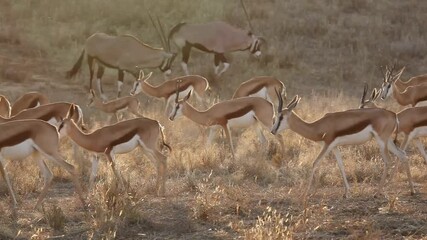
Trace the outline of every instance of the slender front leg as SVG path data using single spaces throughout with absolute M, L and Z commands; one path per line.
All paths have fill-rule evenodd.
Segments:
M 397 148 L 393 141 L 389 140 L 388 143 L 388 149 L 395 155 L 399 158 L 400 162 L 404 163 L 406 172 L 410 187 L 410 190 L 412 195 L 415 194 L 414 185 L 413 187 L 413 182 L 410 170 L 409 162 L 405 152 Z
M 322 160 L 324 156 L 330 152 L 330 145 L 325 144 L 322 149 L 321 151 L 313 163 L 312 170 L 312 171 L 309 178 L 309 183 L 307 189 L 306 195 L 307 197 L 311 189 L 311 187 L 313 183 L 314 175 L 317 169 L 318 165 L 320 161 L 321 160 Z
M 2 174 L 4 180 L 7 184 L 9 192 L 12 198 L 13 203 L 13 207 L 16 208 L 17 206 L 17 201 L 11 184 L 7 173 L 6 172 L 4 167 L 5 165 L 4 159 L 1 155 L 0 158 L 0 170 Z
M 337 161 L 338 166 L 342 176 L 345 186 L 345 197 L 348 198 L 350 197 L 350 187 L 347 180 L 343 164 L 343 162 L 341 154 L 338 148 L 336 147 L 332 150 L 334 154 Z
M 41 192 L 38 199 L 36 204 L 34 208 L 37 209 L 40 204 L 45 197 L 49 188 L 50 188 L 53 179 L 53 175 L 52 173 L 49 169 L 46 164 L 43 160 L 38 152 L 36 153 L 37 152 L 33 153 L 33 158 L 37 161 L 39 168 L 43 175 L 44 180 L 44 184 Z
M 92 190 L 94 185 L 95 177 L 96 179 L 99 163 L 99 156 L 96 154 L 94 154 L 92 160 L 91 172 L 89 182 L 89 190 Z
M 230 64 L 227 61 L 223 53 L 215 53 L 215 60 L 214 58 L 215 66 L 215 74 L 218 76 L 223 75 L 221 74 L 228 70 Z M 224 66 L 222 70 L 218 73 L 219 68 L 219 64 L 222 62 Z
M 124 188 L 125 185 L 123 180 L 121 176 L 117 171 L 115 167 L 114 156 L 114 152 L 113 154 L 112 149 L 113 148 L 109 147 L 104 152 L 106 156 L 109 161 L 109 163 L 116 177 L 119 181 L 120 185 Z
M 99 64 L 98 63 L 97 80 L 97 85 L 98 91 L 100 95 L 101 99 L 103 99 L 105 102 L 107 99 L 107 98 L 103 91 L 101 80 L 105 70 L 105 68 Z
M 232 158 L 235 159 L 234 148 L 232 141 L 232 136 L 231 138 L 230 130 L 228 125 L 224 125 L 226 126 L 222 126 L 226 135 L 226 137 L 229 141 L 230 146 L 232 154 Z

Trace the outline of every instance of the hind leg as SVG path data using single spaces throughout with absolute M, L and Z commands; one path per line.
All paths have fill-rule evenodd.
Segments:
M 40 153 L 36 152 L 34 153 L 33 154 L 33 158 L 36 159 L 37 162 L 40 170 L 43 175 L 44 180 L 44 184 L 41 192 L 39 196 L 36 204 L 34 208 L 37 209 L 40 204 L 45 197 L 49 188 L 50 188 L 53 179 L 53 175 L 49 168 L 47 166 L 43 159 L 41 157 Z
M 118 91 L 117 98 L 119 98 L 120 97 L 123 84 L 124 78 L 124 71 L 122 70 L 118 70 L 118 80 L 117 85 Z
M 88 55 L 87 58 L 88 64 L 90 75 L 90 82 L 89 89 L 91 90 L 93 89 L 93 85 L 92 82 L 94 73 L 93 64 L 94 58 Z
M 98 91 L 100 95 L 101 99 L 103 99 L 105 102 L 107 99 L 107 98 L 103 91 L 101 80 L 105 70 L 105 67 L 102 66 L 98 64 L 97 79 L 97 83 Z
M 17 206 L 17 201 L 13 190 L 11 185 L 10 180 L 6 172 L 4 167 L 5 165 L 5 161 L 3 157 L 1 155 L 0 158 L 0 170 L 2 174 L 4 180 L 7 184 L 9 192 L 12 198 L 13 203 L 13 207 L 16 208 Z
M 185 74 L 188 75 L 189 75 L 189 73 L 187 65 L 189 60 L 191 48 L 191 45 L 187 43 L 186 44 L 182 49 L 182 63 L 181 61 L 182 68 Z

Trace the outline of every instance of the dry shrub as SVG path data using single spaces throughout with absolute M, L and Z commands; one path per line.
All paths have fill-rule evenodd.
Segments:
M 222 203 L 224 199 L 224 189 L 221 187 L 214 184 L 210 181 L 212 174 L 202 180 L 202 182 L 197 185 L 197 192 L 195 196 L 195 203 L 192 208 L 193 210 L 193 217 L 200 220 L 214 222 L 218 217 L 221 213 L 221 208 L 223 207 Z
M 67 221 L 66 217 L 61 208 L 55 204 L 52 207 L 47 210 L 46 211 L 44 207 L 42 208 L 44 216 L 44 217 L 50 227 L 57 231 L 62 231 L 64 228 Z
M 284 217 L 276 210 L 271 207 L 267 207 L 262 216 L 258 216 L 255 226 L 249 229 L 244 231 L 245 239 L 267 239 L 271 240 L 280 239 L 290 239 L 293 237 L 291 228 L 289 225 L 292 221 L 292 216 L 288 214 Z
M 98 183 L 95 188 L 94 196 L 91 199 L 90 205 L 95 208 L 93 215 L 94 227 L 94 236 L 101 236 L 104 238 L 115 238 L 118 230 L 123 231 L 128 227 L 139 222 L 141 219 L 140 213 L 137 209 L 141 205 L 141 200 L 138 196 L 136 191 L 126 182 L 123 190 L 120 188 L 115 178 L 104 182 Z

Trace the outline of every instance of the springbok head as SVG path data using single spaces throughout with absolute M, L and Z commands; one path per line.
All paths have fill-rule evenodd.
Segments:
M 297 95 L 295 96 L 284 109 L 282 109 L 283 105 L 283 99 L 279 92 L 275 89 L 276 94 L 279 100 L 279 102 L 275 118 L 273 125 L 271 129 L 271 133 L 275 135 L 277 133 L 287 129 L 289 126 L 288 120 L 290 115 L 291 115 L 293 110 L 297 105 L 301 99 L 302 98 Z
M 368 85 L 369 84 L 365 83 L 364 88 L 363 95 L 362 93 L 361 101 L 359 107 L 360 108 L 378 108 L 378 107 L 375 102 L 381 94 L 382 90 L 383 89 L 377 90 L 378 89 L 374 88 L 369 99 L 366 99 L 366 97 L 368 90 Z
M 386 71 L 384 72 L 381 67 L 381 71 L 383 76 L 383 81 L 381 89 L 382 93 L 381 94 L 381 99 L 384 100 L 392 94 L 393 88 L 392 86 L 395 81 L 399 79 L 403 72 L 405 68 L 406 67 L 404 67 L 395 74 L 394 75 L 395 65 L 394 63 L 393 65 L 390 69 L 387 65 L 386 67 Z
M 140 68 L 139 75 L 138 79 L 135 80 L 132 88 L 130 94 L 131 95 L 133 96 L 141 92 L 142 90 L 142 86 L 143 82 L 144 82 L 150 78 L 152 74 L 152 72 L 150 72 L 146 77 L 144 71 L 141 69 Z

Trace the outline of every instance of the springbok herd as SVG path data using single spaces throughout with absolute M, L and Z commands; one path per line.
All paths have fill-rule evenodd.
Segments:
M 411 193 L 415 193 L 405 149 L 413 138 L 427 164 L 427 155 L 419 138 L 427 135 L 427 107 L 420 107 L 427 99 L 427 75 L 414 77 L 404 83 L 400 78 L 404 68 L 395 73 L 395 66 L 385 68 L 382 88 L 373 90 L 371 97 L 367 99 L 367 85 L 364 90 L 359 109 L 328 113 L 314 122 L 306 122 L 294 112 L 301 98 L 297 95 L 284 107 L 283 102 L 286 97 L 285 85 L 279 80 L 270 76 L 258 76 L 244 82 L 235 90 L 232 99 L 219 102 L 202 111 L 187 102 L 194 92 L 198 103 L 207 104 L 209 81 L 200 75 L 189 75 L 187 65 L 192 47 L 214 55 L 215 72 L 218 76 L 224 73 L 230 65 L 224 57 L 224 53 L 247 50 L 257 57 L 261 54 L 260 47 L 264 40 L 251 32 L 234 27 L 227 23 L 218 21 L 202 24 L 181 23 L 174 26 L 166 38 L 159 21 L 157 30 L 164 48 L 154 48 L 129 35 L 112 36 L 102 33 L 96 33 L 89 37 L 78 60 L 66 76 L 71 78 L 77 74 L 86 56 L 90 72 L 90 92 L 89 105 L 115 117 L 116 123 L 90 131 L 85 130 L 82 109 L 76 103 L 64 102 L 50 103 L 47 97 L 37 92 L 28 92 L 11 105 L 5 96 L 0 96 L 0 160 L 2 175 L 7 184 L 15 209 L 17 201 L 5 168 L 5 159 L 18 160 L 31 155 L 36 160 L 44 178 L 44 185 L 35 207 L 40 206 L 54 178 L 41 155 L 65 169 L 71 175 L 81 202 L 85 205 L 85 200 L 79 178 L 74 166 L 66 162 L 59 152 L 59 137 L 67 136 L 74 144 L 93 153 L 92 166 L 89 183 L 89 190 L 93 185 L 97 172 L 99 155 L 105 154 L 119 183 L 123 186 L 123 181 L 115 166 L 115 155 L 130 152 L 140 145 L 145 155 L 155 163 L 157 170 L 156 192 L 159 196 L 166 195 L 167 159 L 165 152 L 173 150 L 165 141 L 162 125 L 156 120 L 143 117 L 136 95 L 142 92 L 149 96 L 165 100 L 164 114 L 172 121 L 182 115 L 203 126 L 210 127 L 208 143 L 212 142 L 217 129 L 222 129 L 229 142 L 231 153 L 234 159 L 234 148 L 230 132 L 232 128 L 246 128 L 256 124 L 258 137 L 262 143 L 266 141 L 263 128 L 276 135 L 289 128 L 303 137 L 322 144 L 322 149 L 314 161 L 308 184 L 307 194 L 310 190 L 319 162 L 332 150 L 343 178 L 346 198 L 350 196 L 350 189 L 343 166 L 343 161 L 338 146 L 360 144 L 374 138 L 378 145 L 385 165 L 378 191 L 382 192 L 390 167 L 389 151 L 404 163 Z M 168 80 L 157 86 L 151 85 L 148 81 L 152 75 L 145 76 L 143 69 L 158 67 L 167 77 L 171 72 L 171 67 L 176 54 L 171 52 L 171 41 L 182 51 L 182 68 L 186 75 Z M 118 69 L 118 99 L 107 101 L 100 83 L 105 67 Z M 375 101 L 380 95 L 383 100 L 392 95 L 401 106 L 412 105 L 398 114 L 376 106 Z M 130 96 L 120 97 L 125 71 L 136 77 Z M 131 112 L 136 118 L 119 121 L 117 113 L 124 110 Z M 95 65 L 97 68 L 97 93 L 91 88 Z M 400 148 L 395 145 L 398 132 L 406 136 Z M 283 149 L 285 145 L 279 135 L 277 139 Z M 223 69 L 219 71 L 219 64 L 223 62 Z M 149 16 L 154 26 L 155 21 Z

